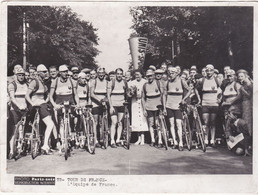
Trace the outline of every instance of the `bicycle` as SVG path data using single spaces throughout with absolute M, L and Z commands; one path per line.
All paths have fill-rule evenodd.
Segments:
M 158 120 L 156 122 L 156 128 L 157 132 L 156 141 L 160 131 L 161 133 L 161 134 L 164 144 L 166 150 L 168 150 L 168 138 L 169 134 L 165 119 L 162 109 L 164 107 L 161 105 L 159 105 L 157 106 L 159 114 L 158 115 Z
M 28 110 L 26 109 L 22 110 L 20 110 L 22 116 L 20 120 L 16 125 L 14 132 L 13 145 L 13 153 L 14 159 L 15 161 L 19 159 L 23 153 L 24 154 L 26 151 L 26 142 L 24 136 L 25 131 L 26 117 Z
M 96 144 L 94 128 L 95 128 L 95 122 L 93 116 L 91 112 L 92 105 L 86 105 L 86 108 L 84 113 L 85 117 L 84 129 L 85 131 L 86 138 L 87 148 L 90 154 L 95 154 L 95 150 Z
M 123 146 L 127 148 L 129 151 L 130 147 L 131 133 L 131 131 L 130 116 L 128 108 L 129 103 L 127 102 L 125 102 L 123 103 L 125 110 L 123 121 L 123 126 L 122 135 L 123 139 L 121 141 L 123 142 Z
M 103 145 L 106 150 L 108 146 L 109 137 L 110 129 L 109 131 L 108 120 L 108 115 L 106 102 L 104 102 L 106 101 L 102 102 L 103 111 L 102 118 L 100 124 L 100 141 L 101 145 Z
M 71 139 L 70 135 L 71 135 L 70 121 L 70 117 L 71 107 L 69 103 L 69 101 L 65 101 L 62 106 L 61 109 L 62 109 L 63 119 L 62 118 L 61 123 L 63 123 L 63 136 L 60 136 L 63 138 L 62 142 L 62 146 L 64 149 L 65 154 L 64 156 L 66 161 L 70 155 L 70 151 L 71 145 L 70 143 Z M 61 124 L 60 125 L 61 127 Z
M 40 137 L 39 126 L 40 119 L 39 112 L 40 106 L 34 106 L 32 107 L 36 109 L 36 111 L 33 122 L 31 125 L 32 127 L 32 131 L 30 135 L 29 141 L 31 148 L 31 155 L 33 160 L 37 157 L 40 152 L 41 141 Z
M 180 109 L 182 113 L 183 117 L 182 122 L 182 130 L 183 136 L 185 139 L 187 147 L 188 150 L 190 151 L 192 147 L 192 131 L 191 129 L 189 120 L 188 115 L 187 104 L 180 104 Z
M 200 145 L 201 145 L 203 152 L 207 151 L 206 150 L 206 145 L 204 141 L 205 139 L 205 131 L 202 125 L 200 117 L 198 112 L 198 108 L 199 104 L 198 107 L 195 103 L 195 105 L 192 105 L 193 117 L 194 121 L 193 119 L 193 127 L 197 128 L 196 129 L 197 144 Z

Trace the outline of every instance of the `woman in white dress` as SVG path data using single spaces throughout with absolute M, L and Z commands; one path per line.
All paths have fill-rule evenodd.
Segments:
M 140 70 L 135 70 L 134 74 L 135 78 L 134 80 L 129 82 L 128 85 L 129 88 L 133 95 L 132 96 L 132 102 L 131 106 L 132 114 L 132 132 L 138 132 L 138 141 L 134 144 L 137 145 L 144 145 L 145 140 L 144 137 L 144 132 L 148 131 L 148 127 L 147 120 L 143 113 L 143 110 L 141 100 L 143 86 L 146 81 L 146 80 L 142 78 L 142 74 Z

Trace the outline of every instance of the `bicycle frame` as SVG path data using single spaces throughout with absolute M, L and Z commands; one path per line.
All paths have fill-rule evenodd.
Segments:
M 163 139 L 163 140 L 166 150 L 168 150 L 168 138 L 169 134 L 165 119 L 163 112 L 162 113 L 162 108 L 158 107 L 158 113 L 159 111 L 158 120 L 156 120 L 157 124 L 156 125 L 157 135 L 155 137 L 156 141 L 157 140 L 159 133 L 160 132 Z
M 122 132 L 123 140 L 120 141 L 122 141 L 124 146 L 126 146 L 129 151 L 130 147 L 131 131 L 130 118 L 128 107 L 128 103 L 126 101 L 124 104 L 125 111 L 124 116 L 123 122 L 124 120 L 124 126 Z
M 100 124 L 100 141 L 103 145 L 105 149 L 107 148 L 108 144 L 109 126 L 108 128 L 108 118 L 107 107 L 106 103 L 103 103 L 103 111 L 102 118 Z
M 25 140 L 24 127 L 25 129 L 26 117 L 27 111 L 25 110 L 23 111 L 22 109 L 22 115 L 21 119 L 16 125 L 14 133 L 13 147 L 14 157 L 15 160 L 19 159 L 21 154 L 24 152 L 25 152 L 25 146 L 24 146 L 26 142 Z
M 32 160 L 33 159 L 35 159 L 39 152 L 39 150 L 41 143 L 39 128 L 40 117 L 39 114 L 39 108 L 40 108 L 38 105 L 36 108 L 35 106 L 36 112 L 34 118 L 34 120 L 32 124 L 32 131 L 30 139 L 31 149 Z
M 198 110 L 196 105 L 194 105 L 193 108 L 193 117 L 196 122 L 199 123 L 199 128 L 196 128 L 197 139 L 197 143 L 198 145 L 201 144 L 203 148 L 204 153 L 206 151 L 206 147 L 204 141 L 204 132 L 205 132 L 203 128 L 201 120 L 199 115 Z M 196 123 L 195 126 L 197 125 Z

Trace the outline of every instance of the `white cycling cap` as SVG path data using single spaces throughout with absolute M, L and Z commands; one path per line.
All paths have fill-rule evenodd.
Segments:
M 155 74 L 163 74 L 165 72 L 161 69 L 157 69 L 156 71 L 155 69 Z
M 86 78 L 86 74 L 84 72 L 80 72 L 78 75 L 79 78 Z
M 48 70 L 45 65 L 41 64 L 37 66 L 37 71 L 36 69 L 37 72 L 48 71 Z
M 151 69 L 148 69 L 146 72 L 146 76 L 153 75 L 154 73 L 155 72 Z
M 207 66 L 206 64 L 206 69 L 210 69 L 214 70 L 214 66 L 212 64 L 208 64 Z
M 177 72 L 177 68 L 173 67 L 169 67 L 168 71 L 171 72 Z
M 20 68 L 16 69 L 16 74 L 25 74 L 25 72 L 23 68 Z
M 59 67 L 59 72 L 68 71 L 67 65 L 62 65 L 60 66 Z
M 151 68 L 154 72 L 156 69 L 157 68 L 153 65 L 150 65 L 149 68 L 150 70 Z

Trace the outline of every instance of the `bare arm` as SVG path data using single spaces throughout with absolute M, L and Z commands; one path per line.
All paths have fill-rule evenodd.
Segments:
M 8 91 L 10 98 L 10 99 L 12 103 L 13 104 L 19 108 L 20 110 L 21 108 L 17 101 L 16 100 L 14 93 L 14 88 L 13 84 L 9 84 L 8 87 Z

